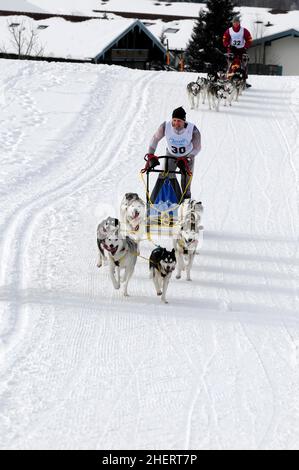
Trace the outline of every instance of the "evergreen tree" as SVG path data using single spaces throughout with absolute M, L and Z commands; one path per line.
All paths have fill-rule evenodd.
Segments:
M 206 16 L 206 28 L 208 41 L 206 50 L 207 54 L 210 58 L 209 62 L 211 62 L 212 66 L 225 67 L 226 61 L 221 52 L 223 52 L 222 38 L 226 29 L 231 26 L 232 18 L 237 13 L 233 11 L 234 6 L 231 0 L 207 0 L 207 6 L 208 10 Z
M 206 69 L 205 64 L 210 63 L 212 68 L 220 69 L 225 67 L 226 61 L 223 53 L 222 38 L 225 31 L 231 24 L 232 18 L 237 13 L 233 11 L 234 6 L 232 0 L 207 0 L 207 11 L 201 11 L 194 27 L 186 52 L 186 59 L 191 68 L 197 71 L 202 71 Z
M 196 20 L 191 36 L 191 38 L 187 46 L 186 53 L 186 61 L 191 68 L 197 71 L 203 70 L 204 64 L 204 50 L 206 45 L 205 28 L 205 20 L 206 12 L 200 9 L 198 21 Z

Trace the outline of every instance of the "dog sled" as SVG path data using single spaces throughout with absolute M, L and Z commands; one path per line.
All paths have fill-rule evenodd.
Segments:
M 241 56 L 237 54 L 233 53 L 227 53 L 223 55 L 225 55 L 227 60 L 227 68 L 226 75 L 227 79 L 232 80 L 236 76 L 243 80 L 246 88 L 251 87 L 246 81 L 248 68 L 249 56 L 247 53 L 243 53 Z
M 169 169 L 169 162 L 172 160 L 178 161 L 177 157 L 167 156 L 161 156 L 157 157 L 159 161 L 165 161 L 165 169 L 159 169 L 149 166 L 148 155 L 145 155 L 146 167 L 141 171 L 141 175 L 146 174 L 146 233 L 149 240 L 153 234 L 160 236 L 173 236 L 179 231 L 179 207 L 184 200 L 191 183 L 192 177 L 192 173 L 190 170 L 186 159 L 178 160 L 184 163 L 179 168 Z M 177 179 L 177 175 L 182 175 L 186 173 L 188 177 L 186 187 L 182 189 Z M 159 175 L 152 190 L 151 189 L 151 175 L 154 173 Z

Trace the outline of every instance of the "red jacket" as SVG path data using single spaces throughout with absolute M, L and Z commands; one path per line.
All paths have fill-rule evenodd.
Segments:
M 252 38 L 250 32 L 245 28 L 244 27 L 244 32 L 245 46 L 244 46 L 246 49 L 249 48 L 252 42 Z M 223 37 L 223 44 L 225 48 L 228 48 L 231 44 L 231 38 L 230 34 L 229 29 L 227 29 L 224 34 Z M 240 30 L 241 26 L 239 24 L 238 28 L 235 28 L 232 26 L 233 27 L 234 31 L 238 32 Z

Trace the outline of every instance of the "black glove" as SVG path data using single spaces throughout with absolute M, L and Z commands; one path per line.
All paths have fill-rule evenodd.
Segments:
M 158 157 L 153 154 L 148 154 L 148 158 L 149 168 L 153 168 L 159 165 L 160 165 L 160 161 L 159 161 Z
M 153 154 L 146 154 L 144 158 L 146 162 L 146 163 L 145 167 L 141 170 L 141 173 L 145 173 L 154 168 L 155 166 L 160 165 L 160 163 L 158 157 Z
M 180 170 L 182 174 L 186 175 L 186 168 L 185 163 L 181 160 L 177 162 L 177 166 Z

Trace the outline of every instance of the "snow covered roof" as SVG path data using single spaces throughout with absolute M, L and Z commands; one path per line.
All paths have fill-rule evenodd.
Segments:
M 282 37 L 286 35 L 290 35 L 290 31 L 298 32 L 299 26 L 299 11 L 291 11 L 285 14 L 271 14 L 268 9 L 264 8 L 240 7 L 242 25 L 250 31 L 254 39 L 266 38 L 270 38 L 274 35 L 280 35 L 276 38 Z M 161 20 L 153 20 L 146 23 L 148 28 L 159 38 L 163 31 L 169 42 L 169 48 L 172 50 L 181 50 L 185 49 L 190 38 L 196 20 L 180 20 L 165 23 Z
M 0 17 L 0 24 L 1 46 L 7 53 L 11 53 L 15 52 L 11 43 L 11 36 L 8 25 L 14 23 L 23 23 L 28 30 L 37 29 L 40 45 L 44 47 L 43 56 L 50 57 L 64 58 L 82 60 L 89 60 L 96 57 L 98 58 L 118 40 L 125 35 L 128 31 L 136 26 L 143 30 L 164 53 L 165 49 L 158 39 L 138 20 L 120 19 L 107 20 L 99 19 L 95 19 L 77 23 L 69 22 L 61 18 L 50 18 L 46 20 L 36 21 L 25 16 L 9 16 L 7 17 Z M 42 30 L 42 26 L 47 26 Z
M 253 45 L 257 45 L 261 44 L 265 42 L 270 42 L 287 37 L 295 37 L 299 38 L 299 29 L 295 30 L 296 29 L 292 29 L 284 31 L 275 34 L 264 36 L 260 38 L 258 38 L 253 41 Z
M 148 35 L 159 49 L 164 53 L 166 53 L 166 50 L 159 40 L 150 32 L 148 28 L 146 28 L 142 22 L 138 20 L 135 20 L 120 34 L 116 37 L 113 38 L 110 43 L 106 45 L 96 57 L 97 61 L 101 56 L 103 56 L 108 49 L 117 41 L 127 34 L 130 30 L 136 26 L 137 26 Z M 106 24 L 109 21 L 105 21 Z M 119 21 L 121 20 L 116 20 Z
M 161 15 L 179 15 L 183 17 L 188 16 L 197 16 L 200 9 L 205 4 L 191 3 L 172 3 L 164 1 L 160 2 L 156 0 L 109 0 L 100 2 L 99 0 L 12 0 L 0 0 L 0 10 L 20 11 L 24 12 L 39 11 L 50 12 L 54 14 L 66 14 L 95 16 L 93 10 L 103 11 L 107 10 L 112 11 L 144 13 L 161 13 Z
M 205 3 L 191 3 L 179 2 L 171 3 L 166 1 L 152 0 L 130 0 L 130 2 L 121 0 L 108 0 L 95 8 L 100 11 L 130 12 L 154 14 L 161 14 L 161 16 L 168 15 L 181 16 L 182 18 L 187 17 L 197 17 L 201 8 L 205 7 Z
M 299 27 L 299 10 L 289 12 L 284 14 L 271 14 L 267 8 L 258 8 L 244 7 L 239 9 L 241 13 L 241 19 L 242 25 L 249 29 L 254 39 L 259 39 L 261 36 L 266 37 L 274 35 L 294 29 L 298 31 Z
M 189 42 L 194 25 L 195 21 L 193 20 L 179 20 L 165 23 L 161 20 L 150 21 L 145 23 L 149 30 L 158 37 L 160 38 L 162 33 L 163 33 L 168 41 L 170 51 L 171 50 L 185 50 L 188 42 Z
M 161 13 L 161 15 L 170 14 L 181 16 L 197 16 L 201 8 L 205 8 L 205 4 L 176 2 L 176 3 L 161 2 L 157 0 L 110 0 L 101 3 L 97 0 L 0 0 L 0 9 L 5 9 L 17 11 L 23 11 L 50 12 L 54 14 L 102 16 L 102 13 L 95 13 L 94 10 L 128 11 L 132 12 Z M 53 20 L 44 20 L 53 27 L 47 29 L 43 35 L 46 39 L 48 45 L 53 51 L 52 55 L 61 57 L 61 53 L 73 58 L 84 57 L 91 55 L 89 51 L 94 49 L 94 45 L 100 45 L 95 54 L 102 50 L 101 46 L 106 37 L 111 39 L 128 27 L 134 20 L 123 19 L 119 18 L 120 23 L 102 25 L 100 38 L 98 32 L 98 25 L 94 26 L 91 21 L 82 28 L 77 25 L 77 32 L 73 33 L 74 29 L 66 22 L 54 25 Z M 254 39 L 270 37 L 276 34 L 293 30 L 297 31 L 299 24 L 299 10 L 291 11 L 285 14 L 271 14 L 267 8 L 239 7 L 243 26 L 249 29 Z M 154 36 L 157 41 L 164 31 L 170 50 L 184 50 L 191 36 L 195 20 L 185 19 L 165 23 L 161 20 L 153 20 L 143 21 L 147 28 Z M 56 36 L 60 34 L 64 39 L 63 44 L 54 44 L 53 39 L 49 37 L 55 26 Z M 77 41 L 76 37 L 80 35 L 84 32 L 84 38 Z M 74 39 L 69 43 L 68 38 L 74 35 Z M 92 44 L 88 43 L 88 36 Z M 103 49 L 108 46 L 104 44 Z
M 40 7 L 41 1 L 37 2 L 33 2 L 25 0 L 0 0 L 0 10 L 27 12 L 38 13 L 42 13 L 46 11 L 45 9 Z

